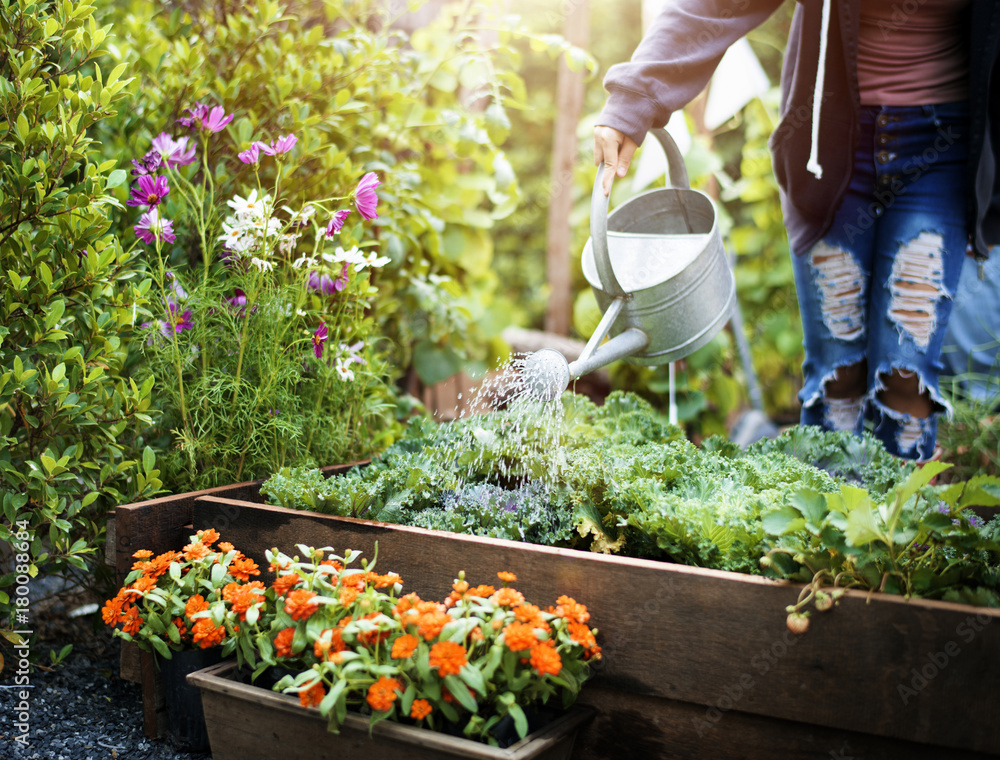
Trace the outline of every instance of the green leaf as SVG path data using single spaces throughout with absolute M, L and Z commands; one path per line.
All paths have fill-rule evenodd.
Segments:
M 795 532 L 802 529 L 805 525 L 806 521 L 801 515 L 799 510 L 791 506 L 785 506 L 767 513 L 762 519 L 762 525 L 767 534 L 778 536 Z
M 143 470 L 145 473 L 149 473 L 155 468 L 155 454 L 149 446 L 146 446 L 143 451 L 142 458 Z
M 476 712 L 478 708 L 475 700 L 469 692 L 463 681 L 453 675 L 449 675 L 443 679 L 445 685 L 454 697 L 463 707 L 471 712 Z
M 877 541 L 888 543 L 878 524 L 869 499 L 869 504 L 858 504 L 848 513 L 846 535 L 847 541 L 852 545 L 858 547 Z
M 525 714 L 522 708 L 517 703 L 513 703 L 508 706 L 508 713 L 513 718 L 518 735 L 522 739 L 527 736 L 528 730 L 528 722 Z
M 812 532 L 818 533 L 822 526 L 829 511 L 825 497 L 818 492 L 811 489 L 800 489 L 792 495 L 791 502 L 802 514 L 810 525 Z
M 105 184 L 105 188 L 113 188 L 118 186 L 125 182 L 127 175 L 126 170 L 118 169 L 109 174 Z

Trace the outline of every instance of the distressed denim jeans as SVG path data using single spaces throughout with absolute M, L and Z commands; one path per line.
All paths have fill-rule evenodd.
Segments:
M 801 422 L 834 430 L 852 430 L 859 434 L 867 424 L 894 455 L 921 460 L 933 457 L 938 415 L 951 409 L 939 392 L 938 377 L 943 368 L 941 350 L 968 243 L 966 184 L 968 105 L 964 102 L 927 106 L 862 108 L 861 134 L 851 184 L 824 239 L 807 251 L 796 251 L 793 260 L 805 345 Z M 920 390 L 928 393 L 935 411 L 925 419 L 890 409 L 877 398 L 885 379 L 893 371 L 918 377 Z M 863 362 L 867 365 L 867 393 L 857 398 L 827 398 L 826 387 L 838 369 Z

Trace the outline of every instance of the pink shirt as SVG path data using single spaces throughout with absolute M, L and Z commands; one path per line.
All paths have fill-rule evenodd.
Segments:
M 957 101 L 968 98 L 968 10 L 971 0 L 864 0 L 861 4 L 858 49 L 858 75 L 862 105 L 914 106 Z

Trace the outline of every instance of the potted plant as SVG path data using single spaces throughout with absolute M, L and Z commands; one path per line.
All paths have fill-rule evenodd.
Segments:
M 257 664 L 247 682 L 279 668 L 281 673 L 272 690 L 295 696 L 294 700 L 234 681 L 240 677 L 233 662 L 193 674 L 188 679 L 202 688 L 215 760 L 245 755 L 243 730 L 233 716 L 267 725 L 252 738 L 259 753 L 262 737 L 272 737 L 284 757 L 292 745 L 300 757 L 318 757 L 319 748 L 302 741 L 298 728 L 292 729 L 285 713 L 297 714 L 296 727 L 304 722 L 334 732 L 339 737 L 322 736 L 323 751 L 336 754 L 338 747 L 368 744 L 357 736 L 369 733 L 378 740 L 373 747 L 391 756 L 381 745 L 402 743 L 407 758 L 431 747 L 450 756 L 507 756 L 511 753 L 481 755 L 485 746 L 505 750 L 516 744 L 516 757 L 531 757 L 549 749 L 557 733 L 568 749 L 573 731 L 588 715 L 580 710 L 566 717 L 600 652 L 586 607 L 563 595 L 547 610 L 533 605 L 513 586 L 515 574 L 499 572 L 500 586 L 472 586 L 460 572 L 444 602 L 425 601 L 414 593 L 400 595 L 402 580 L 396 573 L 380 574 L 363 562 L 360 569 L 349 566 L 360 554 L 349 551 L 342 556 L 300 545 L 301 559 L 275 550 L 267 553 L 276 578 L 265 594 L 264 624 L 236 631 L 237 649 L 246 661 Z M 540 730 L 547 738 L 539 743 L 528 736 Z M 430 731 L 445 735 L 429 738 Z
M 167 732 L 175 745 L 189 751 L 201 751 L 209 747 L 197 690 L 188 687 L 184 679 L 189 673 L 220 661 L 234 651 L 236 644 L 233 634 L 238 628 L 246 632 L 255 625 L 264 602 L 264 584 L 250 577 L 261 575 L 257 564 L 226 542 L 220 542 L 216 530 L 198 530 L 183 548 L 155 555 L 149 550 L 137 550 L 132 569 L 118 593 L 103 606 L 102 615 L 104 622 L 113 627 L 113 635 L 155 654 L 155 660 L 162 673 L 167 712 Z

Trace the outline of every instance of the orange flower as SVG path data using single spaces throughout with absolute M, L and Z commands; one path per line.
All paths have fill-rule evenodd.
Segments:
M 508 625 L 503 629 L 503 633 L 507 647 L 513 652 L 517 652 L 527 650 L 538 644 L 538 640 L 531 625 L 524 623 L 515 622 Z
M 192 636 L 194 643 L 198 644 L 201 648 L 206 649 L 221 644 L 225 638 L 226 634 L 224 626 L 216 626 L 210 618 L 200 618 L 195 623 L 192 629 Z
M 168 551 L 156 557 L 143 565 L 142 571 L 144 575 L 155 579 L 166 573 L 169 569 L 171 563 L 176 560 L 181 558 L 181 553 L 174 551 Z
M 580 645 L 589 650 L 596 646 L 596 640 L 591 630 L 586 624 L 574 622 L 568 623 L 568 631 L 572 639 Z
M 442 609 L 430 610 L 421 614 L 417 620 L 418 633 L 427 641 L 436 638 L 441 632 L 444 626 L 451 621 L 451 617 Z
M 131 590 L 139 592 L 139 594 L 144 595 L 149 591 L 156 587 L 157 583 L 156 579 L 145 576 L 140 576 L 130 587 Z
M 124 589 L 120 589 L 114 598 L 107 600 L 102 610 L 102 619 L 106 625 L 115 626 L 120 620 L 127 599 L 124 592 Z
M 271 561 L 269 565 L 269 571 L 276 574 L 279 570 L 283 570 L 287 568 L 289 564 L 288 560 L 283 563 L 279 564 L 277 559 Z M 276 552 L 276 549 L 272 550 Z
M 274 642 L 277 657 L 282 658 L 292 656 L 292 643 L 295 632 L 295 627 L 290 627 L 283 630 L 276 635 Z
M 478 625 L 471 630 L 469 634 L 469 638 L 474 642 L 476 642 L 484 640 L 485 636 L 482 630 Z
M 220 538 L 219 532 L 212 528 L 200 530 L 197 531 L 198 538 L 204 545 L 209 546 Z
M 279 576 L 272 585 L 278 597 L 285 596 L 289 590 L 299 583 L 301 579 L 299 575 L 295 573 Z
M 232 543 L 226 542 L 220 542 L 217 548 L 220 551 L 226 554 L 235 549 Z
M 122 613 L 123 632 L 132 635 L 137 634 L 144 623 L 144 619 L 140 617 L 138 609 L 134 606 L 130 606 Z
M 385 640 L 390 635 L 390 631 L 386 630 L 376 630 L 370 631 L 362 631 L 357 634 L 357 638 L 360 643 L 366 646 L 371 647 Z M 363 620 L 373 620 L 382 614 L 378 612 L 374 612 L 363 616 Z
M 488 598 L 494 594 L 496 590 L 493 586 L 485 585 L 480 585 L 469 590 L 467 596 L 473 597 Z
M 402 582 L 402 578 L 397 574 L 393 572 L 388 573 L 388 574 L 376 576 L 373 582 L 376 589 L 386 588 Z
M 339 573 L 344 569 L 344 565 L 337 560 L 329 559 L 325 559 L 318 564 L 322 565 L 329 566 L 333 568 Z
M 411 657 L 418 645 L 419 640 L 416 636 L 409 634 L 404 634 L 396 639 L 393 643 L 390 656 L 394 659 L 407 659 Z
M 492 601 L 499 606 L 512 606 L 524 603 L 524 598 L 521 593 L 512 588 L 504 587 L 497 591 L 492 596 Z
M 469 587 L 468 582 L 464 580 L 458 580 L 456 579 L 453 583 L 453 590 L 459 595 L 463 594 L 468 591 Z
M 552 675 L 558 675 L 561 670 L 562 665 L 560 656 L 550 642 L 546 642 L 534 646 L 531 650 L 530 663 L 539 675 L 551 674 Z
M 410 713 L 410 717 L 416 720 L 421 720 L 432 712 L 432 708 L 429 702 L 424 699 L 415 699 L 412 704 Z
M 415 593 L 412 592 L 402 597 L 394 608 L 394 614 L 397 619 L 401 619 L 404 614 L 409 611 L 417 608 L 421 601 L 420 597 Z
M 293 620 L 302 620 L 307 619 L 318 609 L 319 604 L 314 598 L 318 595 L 313 592 L 305 589 L 297 589 L 290 592 L 285 599 L 285 611 L 291 616 Z
M 429 661 L 430 667 L 438 669 L 439 674 L 442 678 L 448 675 L 457 675 L 467 663 L 467 653 L 464 647 L 456 642 L 444 641 L 436 643 L 431 647 Z
M 147 549 L 142 549 L 135 552 L 132 556 L 138 559 L 148 559 L 153 556 L 153 552 Z
M 559 616 L 578 623 L 586 623 L 590 618 L 590 614 L 585 606 L 576 602 L 573 598 L 563 595 L 557 599 L 557 607 L 549 611 Z
M 263 595 L 255 593 L 254 589 L 259 589 L 262 593 L 265 587 L 261 581 L 254 581 L 248 584 L 243 585 L 235 583 L 231 583 L 224 587 L 222 593 L 224 600 L 230 603 L 233 611 L 238 614 L 241 620 L 245 620 L 247 611 L 254 605 L 264 599 Z
M 500 580 L 505 583 L 511 583 L 517 581 L 517 576 L 513 573 L 506 571 L 501 571 L 496 574 Z
M 185 546 L 183 554 L 184 558 L 190 561 L 197 561 L 207 556 L 210 552 L 209 548 L 204 544 L 200 542 L 194 542 Z
M 340 629 L 326 629 L 320 637 L 314 642 L 314 654 L 317 658 L 324 659 L 333 659 L 333 655 L 343 651 L 347 648 L 342 638 L 342 633 Z M 326 630 L 330 630 L 330 636 L 328 642 L 325 636 Z
M 396 698 L 396 691 L 402 688 L 399 682 L 394 678 L 383 676 L 376 682 L 369 687 L 367 701 L 373 710 L 385 712 L 391 709 L 392 705 Z
M 173 623 L 176 627 L 178 631 L 179 637 L 183 639 L 187 633 L 187 628 L 185 622 L 182 617 L 174 618 Z
M 310 688 L 299 693 L 300 702 L 303 707 L 308 707 L 319 706 L 325 696 L 326 692 L 322 682 L 316 682 Z
M 209 606 L 207 602 L 201 594 L 196 594 L 189 599 L 185 606 L 185 614 L 189 619 L 193 619 L 193 615 L 198 612 L 208 609 Z
M 250 575 L 257 576 L 261 574 L 257 564 L 253 560 L 242 555 L 237 554 L 233 559 L 229 567 L 229 573 L 238 580 L 245 582 L 249 581 Z
M 353 587 L 343 587 L 340 592 L 338 600 L 341 605 L 345 607 L 352 605 L 356 600 L 359 594 L 358 590 Z
M 542 615 L 540 608 L 534 605 L 527 603 L 514 606 L 512 610 L 518 621 L 529 624 L 535 628 L 542 628 L 546 630 L 550 630 Z

